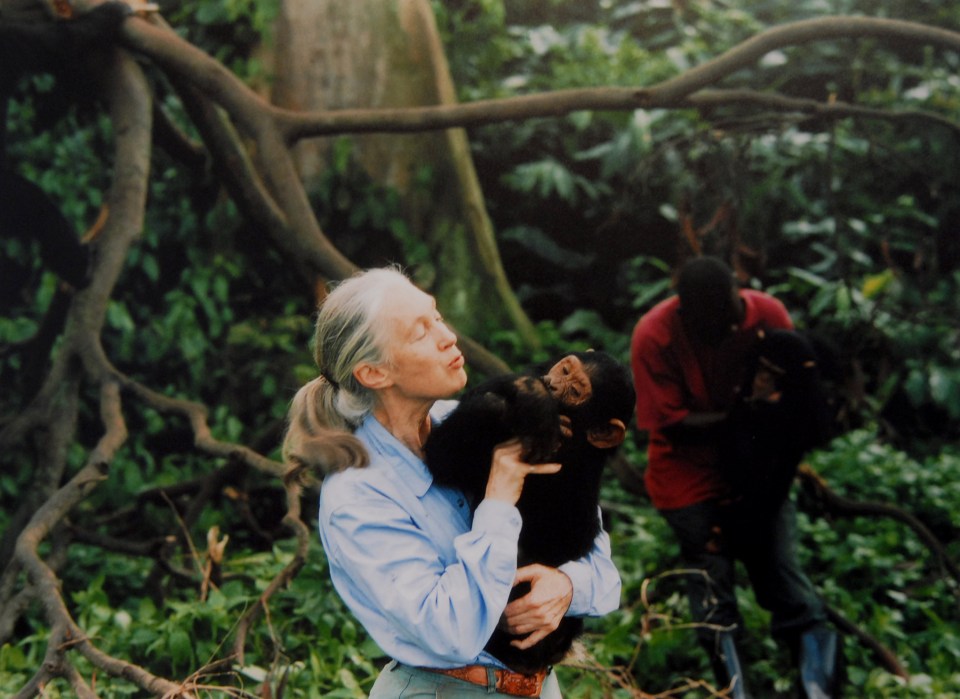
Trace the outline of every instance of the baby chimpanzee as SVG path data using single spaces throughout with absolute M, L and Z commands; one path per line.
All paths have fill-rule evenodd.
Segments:
M 607 353 L 590 351 L 571 353 L 527 375 L 512 375 L 494 378 L 465 393 L 458 406 L 431 434 L 425 445 L 425 460 L 437 483 L 462 489 L 475 507 L 483 497 L 495 446 L 519 437 L 527 462 L 557 461 L 563 465 L 559 473 L 527 478 L 517 505 L 523 522 L 519 540 L 519 566 L 535 563 L 555 567 L 589 553 L 600 529 L 599 500 L 602 470 L 608 458 L 622 442 L 634 408 L 634 390 L 628 369 Z M 516 637 L 497 629 L 485 649 L 517 672 L 533 672 L 561 660 L 582 628 L 582 619 L 566 616 L 558 629 L 529 649 L 521 650 L 509 644 Z M 515 588 L 513 598 L 526 593 L 527 584 Z

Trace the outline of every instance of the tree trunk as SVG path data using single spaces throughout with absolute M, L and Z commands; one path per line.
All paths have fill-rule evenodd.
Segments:
M 428 0 L 283 0 L 276 25 L 272 53 L 272 102 L 278 106 L 300 110 L 331 110 L 357 108 L 393 108 L 456 103 L 455 91 Z M 416 266 L 412 271 L 419 282 L 437 296 L 442 310 L 463 333 L 481 338 L 490 331 L 508 324 L 518 330 L 529 345 L 537 346 L 536 334 L 506 279 L 471 157 L 465 129 L 458 128 L 415 134 L 371 134 L 351 136 L 353 156 L 373 181 L 394 188 L 402 194 L 403 214 L 413 238 L 426 243 L 427 253 L 401 261 Z M 300 143 L 295 152 L 300 175 L 310 188 L 327 167 L 332 142 L 322 138 Z M 426 167 L 432 174 L 429 191 L 417 185 L 418 174 Z

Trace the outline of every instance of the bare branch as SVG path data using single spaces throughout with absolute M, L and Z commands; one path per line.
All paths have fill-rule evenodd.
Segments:
M 207 419 L 207 410 L 205 406 L 197 402 L 169 397 L 152 390 L 141 384 L 128 378 L 117 372 L 117 376 L 125 389 L 130 391 L 147 404 L 163 412 L 183 415 L 189 422 L 194 433 L 194 443 L 201 451 L 214 456 L 234 459 L 249 465 L 266 474 L 281 477 L 286 469 L 283 464 L 265 457 L 245 446 L 233 444 L 215 439 L 212 435 Z
M 923 110 L 895 110 L 866 107 L 833 100 L 825 102 L 742 89 L 740 90 L 703 90 L 682 101 L 678 106 L 685 105 L 703 110 L 719 107 L 743 107 L 751 109 L 760 108 L 780 112 L 793 112 L 832 119 L 851 118 L 898 122 L 926 122 L 960 134 L 960 123 L 943 115 Z
M 64 670 L 64 674 L 69 681 L 71 687 L 79 699 L 97 699 L 97 695 L 86 682 L 81 675 L 73 665 L 68 665 Z
M 828 617 L 833 624 L 844 633 L 855 637 L 874 654 L 879 662 L 880 666 L 892 674 L 905 679 L 909 679 L 910 675 L 896 656 L 891 650 L 882 644 L 879 640 L 845 617 L 836 609 L 828 605 L 826 609 Z
M 418 108 L 379 110 L 340 110 L 335 112 L 303 113 L 274 110 L 277 120 L 289 143 L 308 137 L 341 133 L 380 132 L 411 132 L 543 117 L 559 117 L 581 110 L 610 111 L 679 107 L 700 90 L 716 83 L 774 50 L 815 41 L 868 37 L 899 38 L 960 51 L 960 33 L 907 21 L 860 17 L 824 17 L 774 27 L 758 34 L 716 58 L 664 82 L 648 87 L 626 88 L 603 87 L 562 90 L 517 97 L 475 101 L 471 103 Z
M 752 64 L 769 52 L 791 46 L 815 42 L 849 38 L 875 37 L 888 39 L 901 38 L 916 43 L 933 45 L 960 52 L 960 33 L 910 21 L 863 17 L 828 16 L 785 24 L 762 31 L 716 58 L 650 89 L 652 100 L 668 105 L 703 88 L 716 83 L 739 69 Z
M 864 516 L 889 518 L 907 525 L 935 557 L 942 572 L 952 578 L 954 594 L 960 599 L 960 568 L 950 557 L 944 545 L 917 517 L 898 506 L 879 502 L 862 502 L 843 497 L 832 490 L 824 479 L 808 464 L 804 463 L 799 468 L 798 475 L 804 486 L 811 491 L 819 504 L 830 514 L 848 517 L 857 517 Z
M 184 133 L 164 109 L 155 104 L 153 111 L 154 133 L 157 146 L 183 165 L 191 175 L 200 179 L 209 163 L 207 151 L 203 144 L 196 142 Z
M 139 232 L 144 208 L 150 137 L 149 98 L 142 75 L 133 61 L 118 54 L 113 75 L 111 101 L 116 132 L 117 154 L 111 219 L 98 241 L 97 274 L 89 287 L 78 295 L 69 315 L 64 350 L 34 404 L 35 415 L 45 415 L 57 402 L 54 398 L 63 386 L 51 386 L 56 376 L 67 374 L 73 357 L 80 356 L 85 367 L 96 377 L 104 377 L 102 351 L 97 340 L 108 300 L 124 262 L 129 245 Z M 76 626 L 62 598 L 59 580 L 53 571 L 39 556 L 39 547 L 56 524 L 100 482 L 106 477 L 107 465 L 126 437 L 126 429 L 121 415 L 118 383 L 106 379 L 101 385 L 101 415 L 105 425 L 105 433 L 81 470 L 37 509 L 17 540 L 15 554 L 17 564 L 22 567 L 42 604 L 51 629 L 46 661 L 41 671 L 20 695 L 30 697 L 46 677 L 65 676 L 80 696 L 95 696 L 84 685 L 66 658 L 67 651 L 74 647 L 107 672 L 132 679 L 140 686 L 158 693 L 174 690 L 176 686 L 126 662 L 109 657 L 94 648 Z M 65 389 L 76 399 L 78 388 L 75 380 Z M 60 421 L 61 427 L 70 427 L 71 421 Z
M 305 196 L 299 204 L 285 197 L 281 200 L 274 196 L 263 181 L 259 171 L 235 133 L 231 124 L 204 93 L 185 80 L 177 78 L 173 81 L 184 104 L 211 150 L 218 171 L 232 197 L 246 214 L 267 233 L 275 246 L 298 268 L 303 278 L 312 286 L 318 274 L 335 279 L 348 276 L 357 270 L 356 266 L 343 257 L 321 230 Z M 297 176 L 290 170 L 285 169 L 285 175 L 275 174 L 272 182 L 285 181 L 282 189 L 304 190 Z M 285 148 L 280 160 L 292 163 L 288 152 Z M 288 209 L 292 205 L 299 214 L 292 216 Z M 274 183 L 271 188 L 275 192 L 278 186 Z M 304 204 L 308 217 L 304 218 Z

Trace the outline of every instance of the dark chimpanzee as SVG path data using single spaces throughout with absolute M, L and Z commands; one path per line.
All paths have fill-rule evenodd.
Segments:
M 774 510 L 786 498 L 800 462 L 806 452 L 826 442 L 832 431 L 831 411 L 822 387 L 817 354 L 810 342 L 794 330 L 768 330 L 759 332 L 756 344 L 748 360 L 744 382 L 737 403 L 730 412 L 722 440 L 720 463 L 735 491 L 742 498 L 745 509 L 756 512 Z
M 519 540 L 519 566 L 536 563 L 555 567 L 588 554 L 599 531 L 599 498 L 602 471 L 606 461 L 622 442 L 636 402 L 629 370 L 607 353 L 590 351 L 571 353 L 526 375 L 510 375 L 489 380 L 464 394 L 457 409 L 433 430 L 425 445 L 425 460 L 437 483 L 460 488 L 476 507 L 483 496 L 494 449 L 499 444 L 517 438 L 523 443 L 525 460 L 530 462 L 557 461 L 563 465 L 557 474 L 527 479 L 517 505 L 523 522 Z M 565 616 L 559 628 L 529 649 L 521 650 L 510 644 L 516 637 L 498 628 L 485 649 L 515 671 L 531 673 L 561 660 L 582 628 L 582 619 Z M 512 599 L 526 594 L 526 584 L 515 587 Z
M 729 523 L 727 535 L 738 540 L 747 540 L 757 523 L 770 521 L 767 517 L 778 510 L 787 497 L 801 460 L 808 451 L 824 444 L 834 433 L 833 414 L 822 386 L 817 353 L 810 341 L 794 330 L 759 330 L 756 343 L 748 358 L 744 380 L 738 400 L 728 415 L 720 442 L 719 463 L 734 491 L 735 507 L 741 516 Z M 803 696 L 839 696 L 844 677 L 842 646 L 836 631 L 819 624 L 791 642 L 791 649 L 797 661 Z
M 90 101 L 90 75 L 86 73 L 94 56 L 111 45 L 123 20 L 132 13 L 131 7 L 121 2 L 107 2 L 74 19 L 38 22 L 0 19 L 0 237 L 15 236 L 25 241 L 31 239 L 38 240 L 41 255 L 46 266 L 75 288 L 86 286 L 89 261 L 89 248 L 81 243 L 74 228 L 57 207 L 38 186 L 5 164 L 7 104 L 23 77 L 44 73 L 54 75 L 57 89 L 45 96 L 47 102 L 57 104 L 50 111 L 64 111 L 69 103 Z

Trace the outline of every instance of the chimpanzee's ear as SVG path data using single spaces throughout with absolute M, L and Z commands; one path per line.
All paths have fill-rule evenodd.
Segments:
M 618 446 L 625 440 L 626 430 L 625 424 L 620 420 L 615 418 L 610 420 L 607 424 L 592 428 L 587 431 L 587 440 L 593 446 L 600 449 L 606 449 Z

